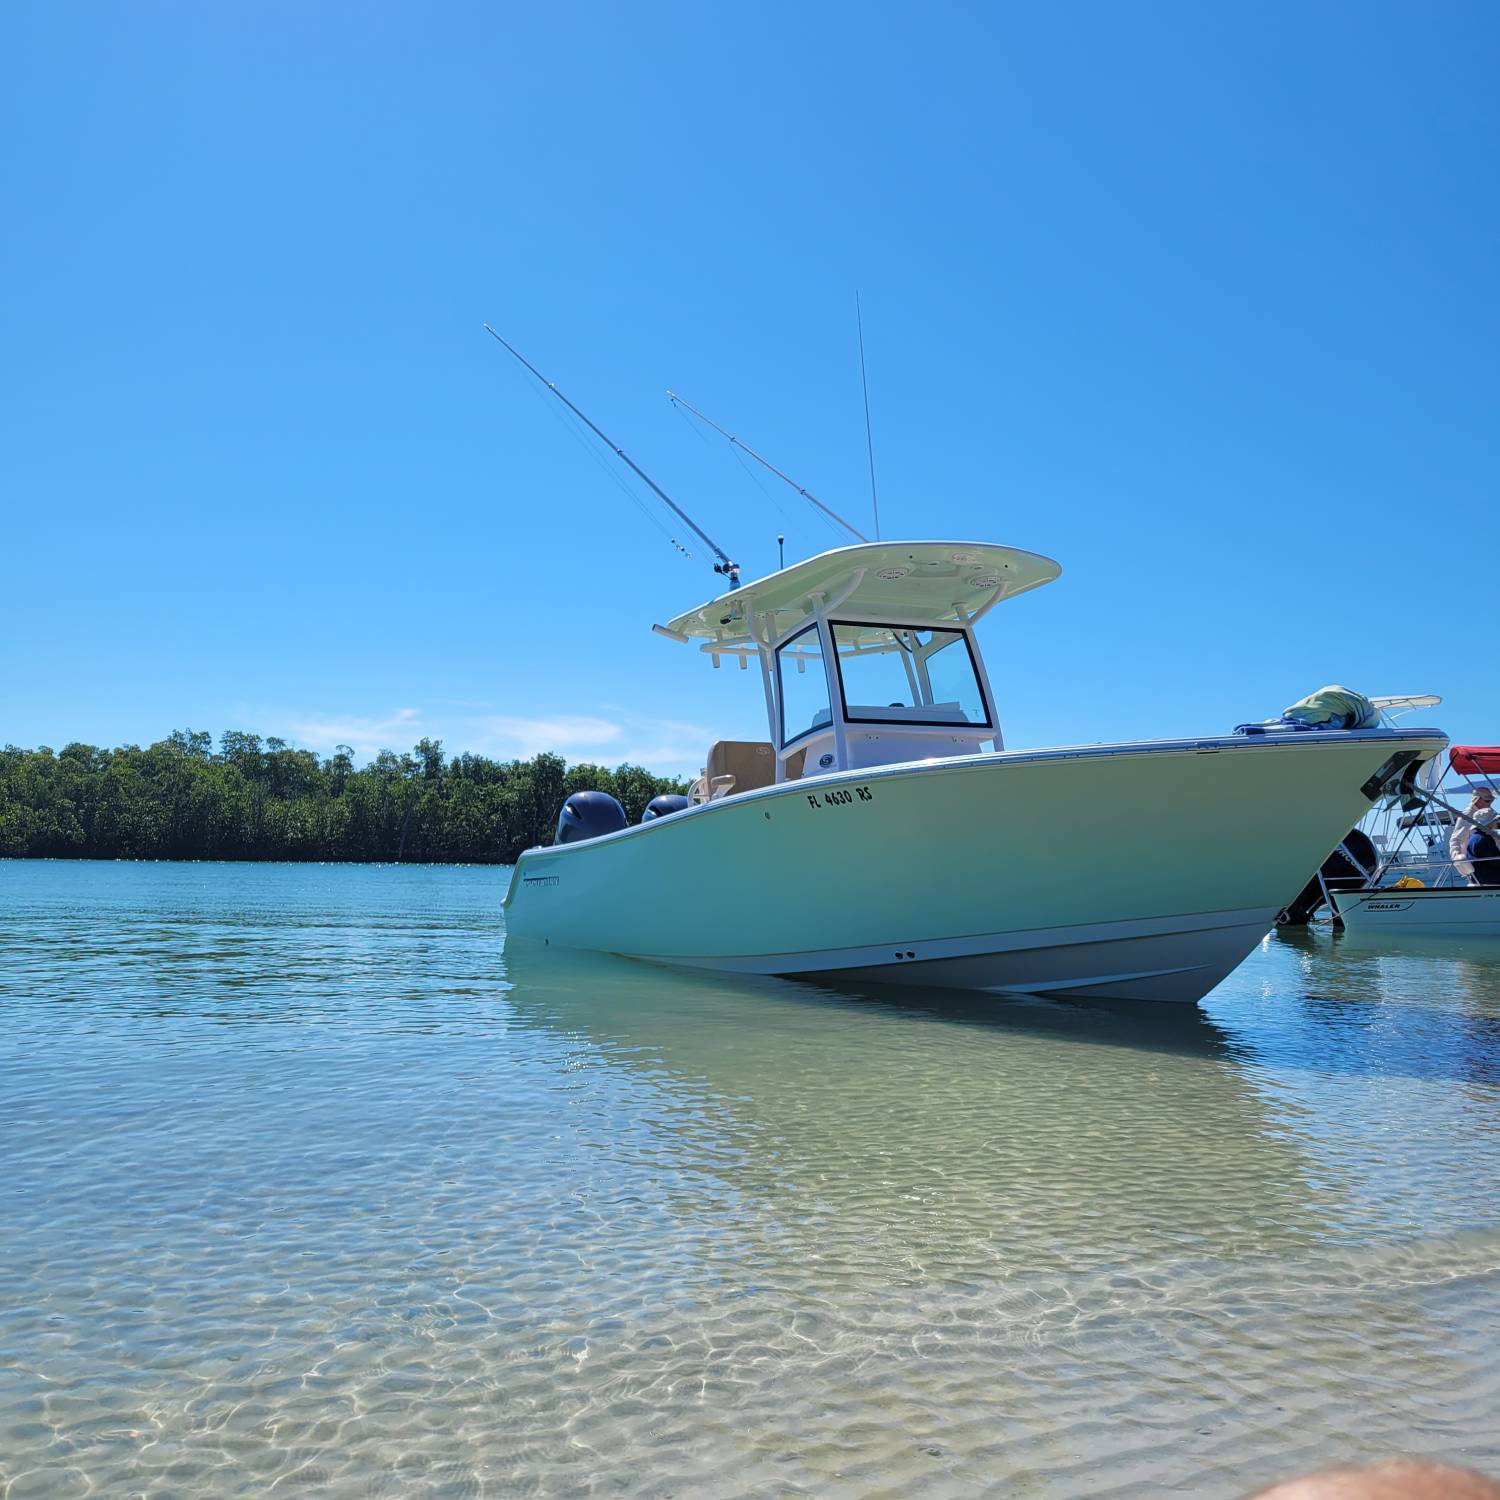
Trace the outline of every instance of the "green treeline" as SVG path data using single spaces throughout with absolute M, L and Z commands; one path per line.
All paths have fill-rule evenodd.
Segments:
M 499 762 L 475 755 L 445 756 L 440 742 L 424 739 L 407 755 L 384 751 L 365 767 L 356 767 L 352 750 L 342 745 L 328 759 L 278 740 L 230 730 L 221 736 L 217 751 L 207 732 L 178 731 L 156 745 L 107 749 L 72 743 L 58 753 L 50 749 L 0 749 L 0 857 L 459 862 L 511 862 L 525 848 L 551 842 L 560 805 L 572 791 L 594 787 L 617 796 L 633 823 L 654 795 L 685 790 L 683 783 L 628 765 L 612 770 L 541 754 L 528 761 Z

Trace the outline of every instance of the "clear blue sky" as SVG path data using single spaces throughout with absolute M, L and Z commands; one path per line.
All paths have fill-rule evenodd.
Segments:
M 841 509 L 868 506 L 853 293 L 863 298 L 883 519 L 889 535 L 999 540 L 1056 556 L 1063 579 L 992 614 L 982 629 L 1010 740 L 1018 745 L 1227 730 L 1333 680 L 1371 692 L 1441 691 L 1439 722 L 1458 738 L 1497 742 L 1496 418 L 1500 371 L 1500 9 L 1491 4 L 1193 4 L 657 6 L 12 4 L 0 11 L 3 377 L 0 393 L 0 742 L 149 742 L 176 727 L 253 729 L 315 747 L 406 748 L 424 732 L 459 748 L 696 767 L 710 737 L 761 733 L 759 684 L 649 634 L 649 625 L 718 592 L 703 556 L 684 562 L 626 501 L 479 326 L 491 319 L 757 573 L 773 566 L 778 529 L 795 557 L 833 540 L 791 492 L 758 488 L 719 439 L 697 435 L 662 395 L 673 385 Z

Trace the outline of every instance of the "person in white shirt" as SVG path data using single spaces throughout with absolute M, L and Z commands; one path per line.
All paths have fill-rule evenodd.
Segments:
M 1492 810 L 1495 795 L 1489 787 L 1480 787 L 1474 793 L 1465 814 L 1456 817 L 1450 834 L 1449 845 L 1450 858 L 1459 874 L 1466 882 L 1473 879 L 1473 867 L 1467 856 L 1467 844 L 1476 829 L 1475 815 L 1480 812 Z

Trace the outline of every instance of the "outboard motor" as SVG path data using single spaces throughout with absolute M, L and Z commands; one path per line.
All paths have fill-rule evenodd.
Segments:
M 660 794 L 650 800 L 643 812 L 641 819 L 643 824 L 686 809 L 692 804 L 687 796 L 679 794 Z
M 594 838 L 624 829 L 628 822 L 623 807 L 612 795 L 594 790 L 575 792 L 567 798 L 559 814 L 554 844 L 562 845 Z
M 1373 872 L 1378 865 L 1378 855 L 1372 840 L 1357 826 L 1349 832 L 1320 868 L 1322 883 L 1315 874 L 1295 899 L 1277 917 L 1276 926 L 1305 926 L 1324 899 L 1323 882 L 1331 890 L 1343 891 L 1360 889 L 1366 882 L 1367 872 Z

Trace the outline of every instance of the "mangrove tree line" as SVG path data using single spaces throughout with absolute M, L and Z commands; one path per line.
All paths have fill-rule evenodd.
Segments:
M 107 749 L 74 743 L 55 753 L 51 748 L 0 750 L 0 857 L 461 862 L 511 862 L 525 848 L 551 842 L 559 807 L 571 791 L 593 787 L 616 795 L 634 823 L 652 796 L 685 787 L 630 764 L 611 770 L 587 763 L 570 767 L 553 753 L 508 763 L 470 754 L 446 756 L 439 741 L 423 738 L 409 755 L 385 751 L 361 767 L 347 745 L 325 759 L 279 740 L 233 730 L 221 735 L 216 749 L 209 733 L 184 730 L 150 746 Z

